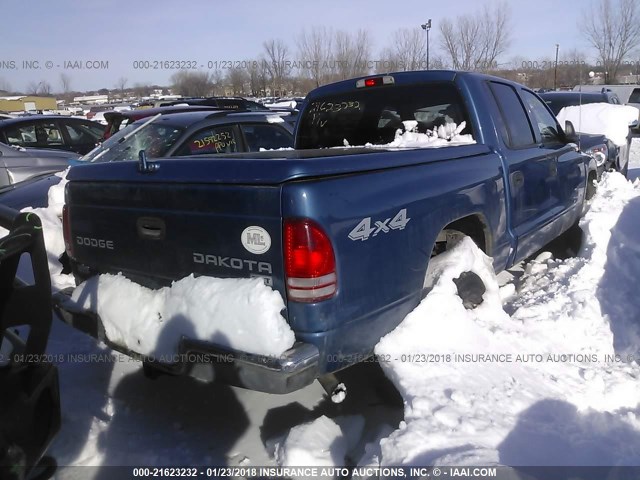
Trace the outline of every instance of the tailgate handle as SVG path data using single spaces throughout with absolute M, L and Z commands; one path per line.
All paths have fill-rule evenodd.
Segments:
M 142 217 L 137 220 L 137 230 L 139 237 L 154 240 L 161 240 L 165 238 L 166 229 L 164 221 L 162 219 L 154 217 Z

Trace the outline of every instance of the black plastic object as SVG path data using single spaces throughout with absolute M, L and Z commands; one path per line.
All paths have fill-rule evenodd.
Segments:
M 60 404 L 57 367 L 43 360 L 52 321 L 51 286 L 46 253 L 40 219 L 34 213 L 21 213 L 0 205 L 0 226 L 10 230 L 9 234 L 0 239 L 0 343 L 11 344 L 7 359 L 0 359 L 0 480 L 19 480 L 37 478 L 48 478 L 55 468 L 55 462 L 43 455 L 60 427 Z M 16 278 L 20 257 L 26 253 L 31 257 L 34 279 L 33 285 L 25 285 Z M 19 335 L 13 330 L 19 326 L 28 326 L 28 336 Z

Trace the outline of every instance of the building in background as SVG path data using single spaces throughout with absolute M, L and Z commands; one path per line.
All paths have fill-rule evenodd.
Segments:
M 20 112 L 24 111 L 26 112 L 42 110 L 53 110 L 57 109 L 57 100 L 53 97 L 28 96 L 24 96 L 6 96 L 0 97 L 0 111 L 11 112 Z

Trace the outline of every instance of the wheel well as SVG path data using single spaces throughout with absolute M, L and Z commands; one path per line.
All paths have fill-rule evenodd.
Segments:
M 595 171 L 590 171 L 588 174 L 587 180 L 587 184 L 585 196 L 585 200 L 590 200 L 594 196 L 596 192 L 596 188 L 593 181 L 597 181 L 597 172 Z
M 443 228 L 442 232 L 458 232 L 470 237 L 483 252 L 487 253 L 490 245 L 490 238 L 487 231 L 485 222 L 478 215 L 471 215 L 457 220 L 449 224 Z M 436 245 L 440 240 L 440 235 L 437 241 L 436 239 Z

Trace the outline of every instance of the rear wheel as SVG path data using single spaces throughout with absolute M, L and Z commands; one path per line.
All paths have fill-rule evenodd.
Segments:
M 451 249 L 463 240 L 467 235 L 460 231 L 449 229 L 444 229 L 438 236 L 434 245 L 425 276 L 423 288 L 423 299 L 428 294 L 438 281 L 439 275 L 442 270 L 441 262 L 442 258 L 442 254 Z M 475 273 L 471 271 L 465 271 L 458 277 L 453 280 L 456 286 L 458 295 L 461 299 L 466 309 L 473 309 L 482 303 L 486 288 L 481 278 Z

